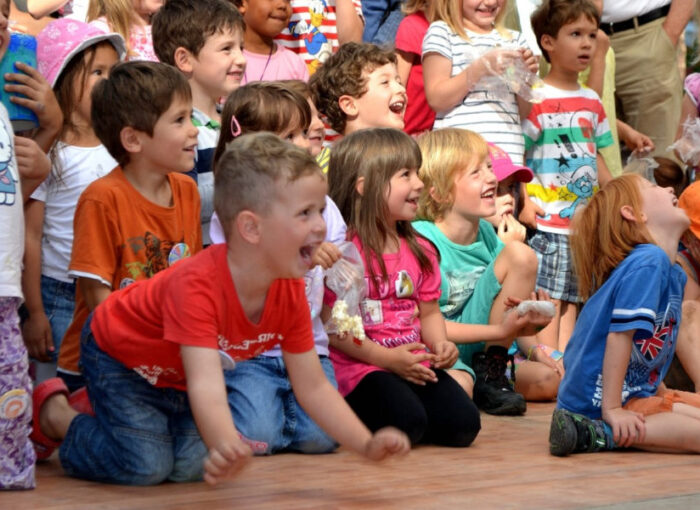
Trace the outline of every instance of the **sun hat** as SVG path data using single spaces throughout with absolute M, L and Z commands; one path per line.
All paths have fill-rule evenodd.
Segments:
M 534 175 L 531 169 L 527 167 L 515 165 L 509 155 L 499 147 L 489 142 L 489 151 L 492 163 L 492 169 L 499 182 L 514 174 L 517 181 L 522 182 L 529 182 L 533 179 Z
M 700 238 L 700 182 L 695 182 L 686 188 L 681 195 L 678 202 L 678 206 L 684 210 L 690 220 L 690 226 L 689 228 L 696 237 Z
M 59 18 L 46 26 L 37 36 L 37 69 L 54 88 L 58 78 L 72 58 L 87 48 L 104 41 L 110 42 L 114 47 L 121 61 L 126 57 L 126 46 L 122 36 L 116 33 L 106 33 L 98 28 L 83 22 L 67 18 Z

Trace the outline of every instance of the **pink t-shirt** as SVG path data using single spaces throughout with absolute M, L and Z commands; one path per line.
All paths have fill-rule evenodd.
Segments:
M 690 73 L 685 79 L 684 85 L 684 89 L 700 113 L 700 73 Z
M 151 29 L 151 25 L 132 25 L 129 29 L 129 36 L 128 47 L 129 49 L 126 60 L 130 61 L 135 60 L 141 60 L 157 62 L 160 61 L 154 52 Z M 113 31 L 104 16 L 90 22 L 90 24 L 108 33 Z
M 297 54 L 280 45 L 275 43 L 276 51 L 270 55 L 265 55 L 254 53 L 244 50 L 243 53 L 246 59 L 246 68 L 241 85 L 252 82 L 259 81 L 273 81 L 293 79 L 301 80 L 306 82 L 309 78 L 309 73 L 306 65 L 302 58 Z
M 373 268 L 378 280 L 378 285 L 369 285 L 369 273 L 365 272 L 365 282 L 367 289 L 367 296 L 361 304 L 362 320 L 368 340 L 389 348 L 412 343 L 421 342 L 421 325 L 418 316 L 418 303 L 439 299 L 440 293 L 440 272 L 435 249 L 431 243 L 420 237 L 418 241 L 425 254 L 429 257 L 433 269 L 432 273 L 422 272 L 418 261 L 403 238 L 398 253 L 383 255 L 388 277 L 386 280 L 381 279 L 381 271 L 375 260 Z M 330 357 L 334 365 L 339 392 L 344 396 L 348 395 L 367 374 L 382 369 L 350 357 L 331 347 Z M 362 245 L 355 235 L 352 240 L 364 258 Z
M 419 11 L 405 17 L 399 25 L 395 42 L 395 49 L 412 54 L 416 59 L 414 65 L 411 67 L 406 85 L 406 89 L 408 101 L 404 118 L 405 124 L 404 131 L 409 134 L 419 134 L 432 128 L 436 115 L 429 105 L 425 95 L 422 64 L 421 60 L 423 39 L 430 25 L 423 12 Z

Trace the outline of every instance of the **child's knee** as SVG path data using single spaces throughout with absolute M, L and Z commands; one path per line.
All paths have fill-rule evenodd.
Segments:
M 508 267 L 510 271 L 522 275 L 526 274 L 536 276 L 538 264 L 537 256 L 532 248 L 522 242 L 512 241 L 505 245 L 502 252 L 508 263 Z
M 688 323 L 692 321 L 700 321 L 700 302 L 693 300 L 687 300 L 682 302 L 682 319 L 681 324 Z

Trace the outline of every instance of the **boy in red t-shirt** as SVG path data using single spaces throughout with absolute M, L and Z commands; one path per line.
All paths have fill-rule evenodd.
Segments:
M 227 399 L 222 367 L 231 368 L 237 361 L 251 358 L 279 343 L 294 391 L 301 405 L 321 427 L 342 444 L 373 459 L 408 452 L 408 439 L 397 430 L 385 429 L 371 435 L 325 377 L 314 348 L 309 311 L 301 278 L 311 266 L 314 251 L 324 239 L 325 224 L 321 215 L 325 206 L 326 182 L 312 156 L 267 132 L 238 137 L 227 149 L 216 168 L 215 208 L 225 230 L 227 244 L 215 245 L 165 271 L 109 296 L 95 311 L 82 336 L 81 358 L 95 415 L 79 414 L 68 404 L 65 388 L 37 402 L 34 439 L 49 447 L 63 440 L 59 457 L 66 472 L 73 476 L 112 483 L 139 484 L 204 479 L 212 485 L 233 475 L 244 465 L 251 453 L 234 426 Z M 38 394 L 52 394 L 39 387 Z

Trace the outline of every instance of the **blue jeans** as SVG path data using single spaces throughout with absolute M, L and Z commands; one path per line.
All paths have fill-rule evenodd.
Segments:
M 229 403 L 236 427 L 251 446 L 255 454 L 270 454 L 285 450 L 289 450 L 304 453 L 327 453 L 333 451 L 337 445 L 303 410 L 294 396 L 283 359 L 279 357 L 259 356 L 249 360 L 237 363 L 235 369 L 224 371 Z M 329 358 L 323 355 L 320 359 L 324 373 L 333 386 L 337 387 L 333 366 Z
M 56 350 L 51 355 L 54 363 L 57 359 L 60 347 L 63 337 L 72 320 L 75 306 L 75 294 L 76 288 L 75 283 L 67 283 L 47 276 L 41 275 L 41 293 L 44 309 L 50 323 L 52 331 L 53 343 Z
M 177 482 L 201 480 L 203 474 L 203 462 L 207 455 L 207 449 L 200 437 L 190 409 L 186 392 L 173 389 L 154 387 L 134 371 L 128 369 L 99 348 L 89 327 L 91 315 L 81 337 L 81 362 L 95 416 L 80 414 L 72 420 L 59 452 L 62 466 L 68 475 L 95 481 L 132 485 L 151 485 L 167 480 Z
M 363 33 L 363 41 L 381 45 L 389 45 L 393 46 L 399 25 L 404 16 L 401 10 L 403 4 L 402 0 L 362 0 L 362 9 L 365 20 L 365 27 Z

